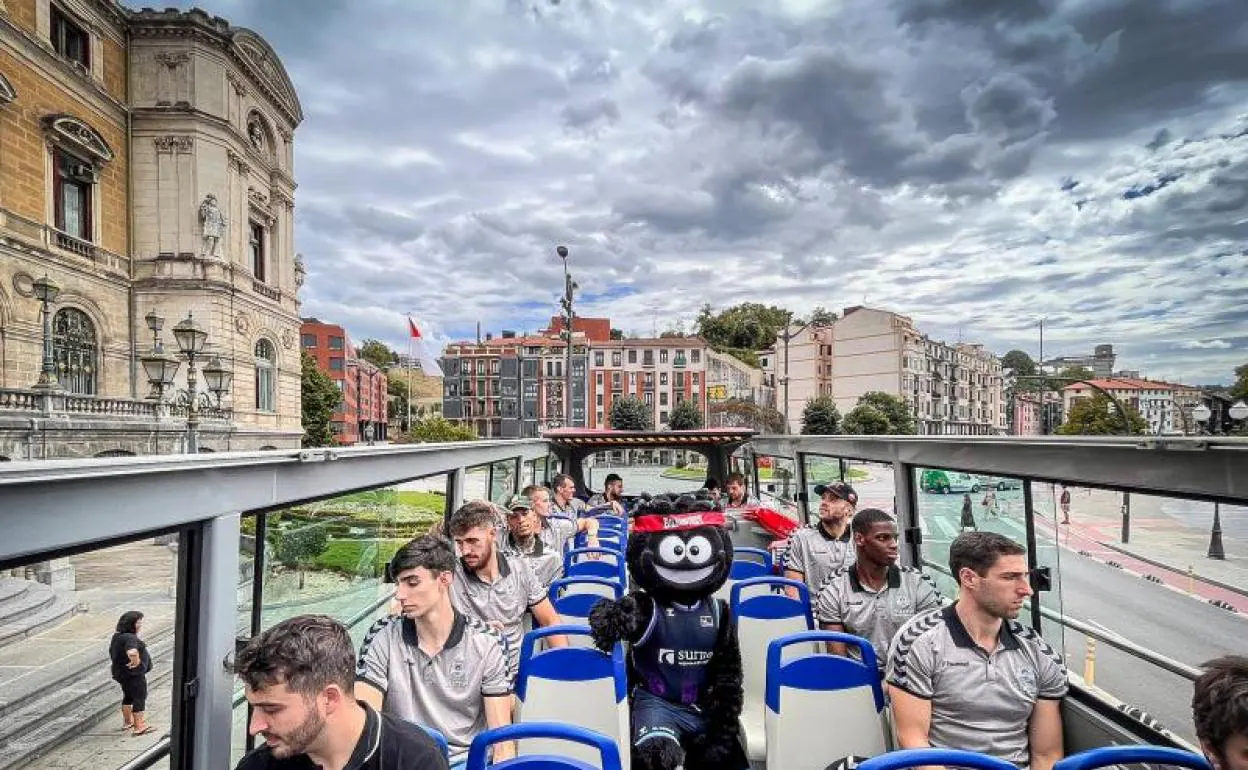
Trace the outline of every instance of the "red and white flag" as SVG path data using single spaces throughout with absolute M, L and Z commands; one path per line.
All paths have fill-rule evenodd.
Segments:
M 431 353 L 426 340 L 418 327 L 410 317 L 408 317 L 409 331 L 409 347 L 412 353 L 412 357 L 416 360 L 424 374 L 428 376 L 443 377 L 443 372 L 437 360 L 437 356 Z

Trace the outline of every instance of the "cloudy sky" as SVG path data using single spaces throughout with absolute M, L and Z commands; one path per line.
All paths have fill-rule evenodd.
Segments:
M 1241 0 L 391 0 L 199 0 L 197 4 L 266 36 L 282 57 L 299 91 L 307 118 L 296 134 L 298 247 L 310 266 L 303 313 L 343 323 L 355 339 L 376 336 L 402 346 L 406 311 L 440 339 L 472 336 L 478 320 L 486 330 L 540 328 L 555 310 L 563 279 L 555 244 L 568 245 L 584 313 L 611 317 L 615 326 L 642 335 L 690 321 L 703 301 L 719 307 L 750 299 L 805 310 L 867 304 L 908 314 L 932 337 L 1037 351 L 1039 319 L 1046 318 L 1046 354 L 1073 354 L 1113 342 L 1121 366 L 1188 382 L 1225 382 L 1248 355 L 1248 4 Z

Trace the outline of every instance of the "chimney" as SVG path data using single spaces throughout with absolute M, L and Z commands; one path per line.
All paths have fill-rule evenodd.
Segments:
M 502 330 L 501 334 L 501 338 L 506 339 L 516 339 L 516 332 L 513 330 Z
M 486 332 L 485 337 L 485 341 L 491 341 L 493 338 L 493 334 L 490 332 Z

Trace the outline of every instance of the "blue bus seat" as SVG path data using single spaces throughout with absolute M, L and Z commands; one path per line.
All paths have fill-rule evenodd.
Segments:
M 623 586 L 627 586 L 627 568 L 624 556 L 619 550 L 601 548 L 581 548 L 568 551 L 564 556 L 564 577 L 596 577 L 617 581 Z
M 742 657 L 744 701 L 741 717 L 741 727 L 750 761 L 762 762 L 765 757 L 765 699 L 768 649 L 772 640 L 798 633 L 814 630 L 809 591 L 803 582 L 769 576 L 749 579 L 734 583 L 731 590 L 731 610 L 736 627 Z M 777 589 L 795 588 L 800 598 L 794 599 L 783 593 L 772 593 Z M 783 654 L 795 656 L 800 652 L 796 646 L 791 646 Z M 816 651 L 812 643 L 806 651 Z
M 609 737 L 620 745 L 628 746 L 631 742 L 627 674 L 623 645 L 617 644 L 610 656 L 589 644 L 537 651 L 538 641 L 558 634 L 589 640 L 591 632 L 587 626 L 561 625 L 536 630 L 526 635 L 522 644 L 515 692 L 519 703 L 517 723 L 555 722 L 589 730 Z M 521 741 L 518 754 L 564 754 L 595 765 L 599 758 L 590 748 L 583 746 L 562 746 L 548 739 Z M 629 770 L 629 753 L 621 757 L 622 770 Z
M 732 585 L 738 582 L 758 577 L 773 576 L 773 564 L 771 554 L 764 549 L 751 547 L 733 547 L 733 563 L 729 577 L 721 588 L 715 592 L 715 597 L 730 602 Z
M 553 581 L 549 589 L 548 597 L 553 607 L 560 617 L 560 623 L 567 625 L 588 625 L 589 614 L 593 606 L 604 599 L 618 600 L 623 595 L 624 587 L 617 581 L 593 577 L 571 577 Z M 573 646 L 586 646 L 592 643 L 583 637 L 579 636 L 574 639 L 569 637 L 569 643 Z
M 619 749 L 611 738 L 585 729 L 556 723 L 531 722 L 509 725 L 482 732 L 475 737 L 469 749 L 465 770 L 486 770 L 489 748 L 497 743 L 529 739 L 550 739 L 561 742 L 570 742 L 595 748 L 600 761 L 592 764 L 562 754 L 535 755 L 529 754 L 519 755 L 512 759 L 490 765 L 491 770 L 622 770 Z
M 765 720 L 766 770 L 825 770 L 829 757 L 870 757 L 882 754 L 889 749 L 883 719 L 885 700 L 874 652 L 870 641 L 853 635 L 822 631 L 809 631 L 773 639 L 768 646 L 766 671 Z M 785 661 L 783 653 L 788 646 L 839 642 L 862 651 L 862 661 L 818 651 Z M 837 730 L 829 732 L 826 728 L 829 714 L 835 714 Z
M 1100 768 L 1119 765 L 1144 764 L 1190 768 L 1192 770 L 1212 770 L 1212 765 L 1204 756 L 1188 751 L 1174 748 L 1142 745 L 1130 746 L 1125 745 L 1095 748 L 1065 758 L 1055 763 L 1054 770 L 1096 770 Z

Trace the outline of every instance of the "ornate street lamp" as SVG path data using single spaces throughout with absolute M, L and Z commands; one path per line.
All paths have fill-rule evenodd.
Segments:
M 190 312 L 186 318 L 171 329 L 178 348 L 177 355 L 165 353 L 159 334 L 165 320 L 152 311 L 145 316 L 146 324 L 153 334 L 153 346 L 150 352 L 140 358 L 145 374 L 153 390 L 149 397 L 161 402 L 167 389 L 172 386 L 182 358 L 187 359 L 187 389 L 177 394 L 176 402 L 187 409 L 187 430 L 186 447 L 188 453 L 197 454 L 199 450 L 198 433 L 202 405 L 199 391 L 196 362 L 206 356 L 208 333 L 197 323 Z M 202 369 L 206 387 L 215 397 L 219 408 L 222 396 L 230 391 L 233 373 L 224 367 L 218 355 L 213 357 Z M 205 403 L 210 407 L 205 393 Z
M 51 305 L 55 302 L 61 291 L 60 287 L 45 274 L 42 278 L 35 280 L 32 284 L 32 291 L 34 295 L 41 303 L 41 313 L 43 332 L 43 355 L 40 375 L 36 387 L 44 389 L 58 389 L 60 385 L 56 373 L 53 346 Z
M 220 356 L 214 356 L 203 370 L 204 379 L 209 391 L 214 394 L 218 409 L 224 394 L 230 392 L 232 382 L 233 372 L 223 366 Z

